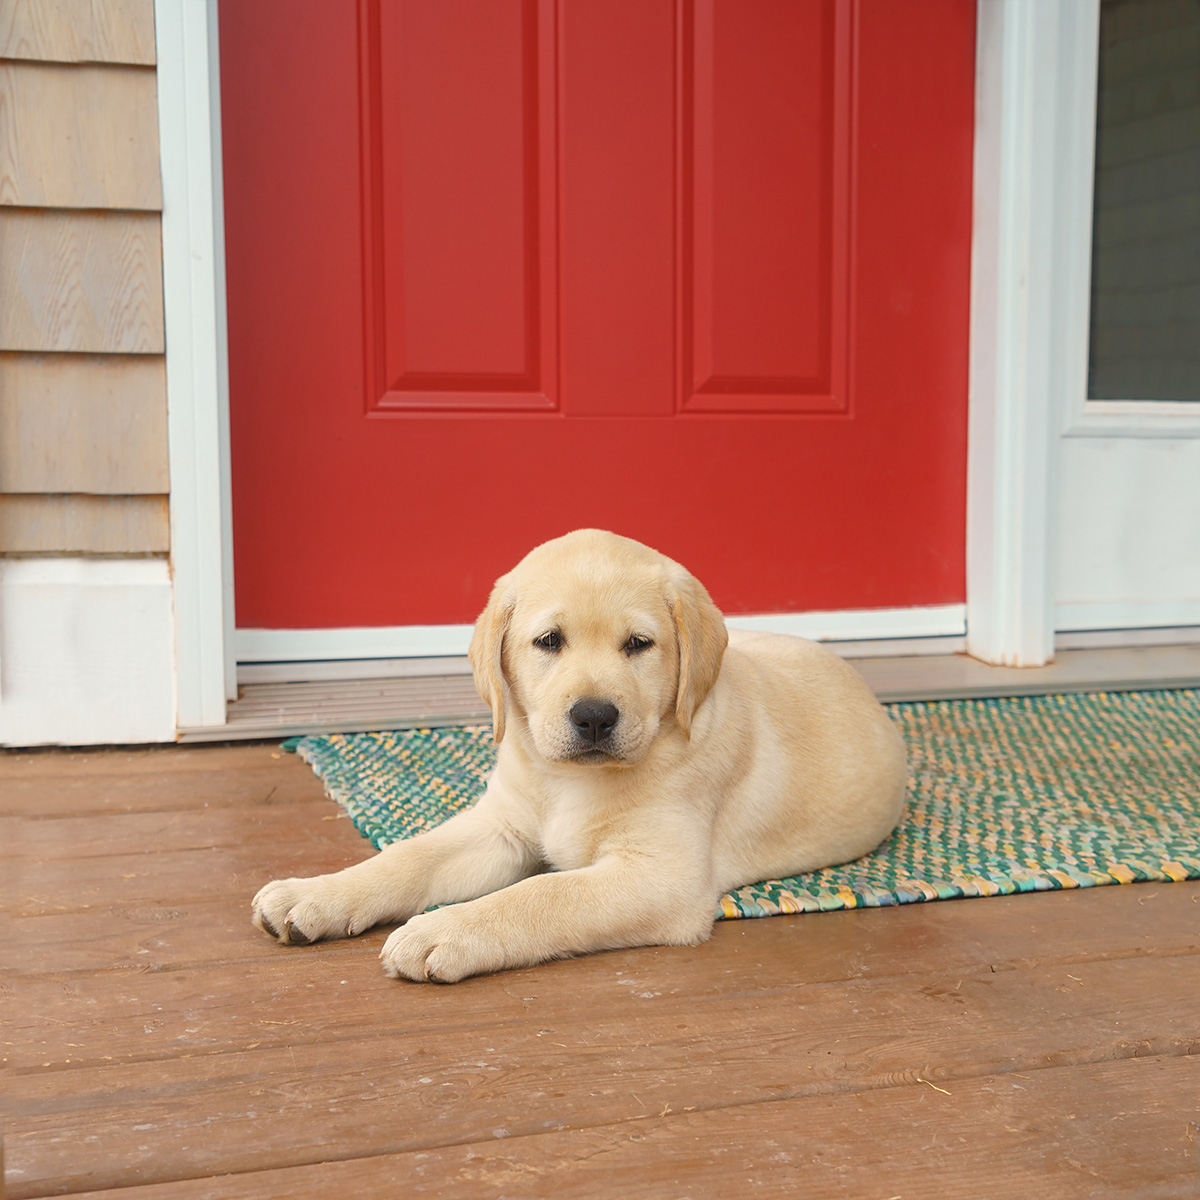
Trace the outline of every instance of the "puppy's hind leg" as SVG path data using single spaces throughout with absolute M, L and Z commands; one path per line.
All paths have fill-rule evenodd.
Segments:
M 476 805 L 434 829 L 388 847 L 370 859 L 334 874 L 272 881 L 259 891 L 252 902 L 252 920 L 256 926 L 283 944 L 306 944 L 317 940 L 355 936 L 382 922 L 404 921 L 432 905 L 476 898 L 537 872 L 540 866 L 538 855 L 497 818 L 487 792 Z

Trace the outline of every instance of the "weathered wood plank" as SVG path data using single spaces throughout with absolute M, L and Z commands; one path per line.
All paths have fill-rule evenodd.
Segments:
M 325 873 L 345 865 L 348 856 L 336 839 L 283 848 L 266 830 L 243 845 L 98 856 L 74 860 L 65 854 L 38 859 L 23 857 L 0 859 L 0 901 L 13 917 L 29 917 L 113 907 L 126 908 L 160 904 L 167 895 L 175 906 L 186 906 L 216 897 L 243 903 L 249 920 L 249 900 L 268 880 L 295 875 L 305 877 Z
M 336 820 L 340 809 L 330 801 L 318 798 L 291 806 L 286 819 L 268 807 L 257 807 L 247 812 L 228 807 L 206 810 L 29 818 L 0 816 L 0 860 L 23 858 L 32 861 L 67 861 L 135 852 L 149 854 L 171 851 L 274 845 L 299 852 L 315 844 L 327 844 L 328 823 Z M 363 857 L 373 852 L 368 842 L 355 835 L 345 841 L 356 848 Z M 296 822 L 281 838 L 281 822 Z M 209 880 L 213 894 L 220 894 L 216 878 Z
M 153 903 L 115 904 L 109 908 L 10 918 L 7 940 L 12 962 L 26 973 L 101 970 L 116 967 L 159 971 L 210 963 L 272 960 L 279 955 L 313 953 L 313 948 L 280 948 L 249 924 L 249 893 L 245 896 L 174 903 L 171 896 L 160 897 Z M 950 956 L 937 940 L 940 924 L 929 925 L 891 909 L 821 916 L 767 919 L 766 924 L 800 930 L 795 936 L 812 942 L 826 937 L 838 945 L 848 938 L 863 938 L 872 954 L 890 948 L 903 961 L 918 953 L 946 954 L 945 970 L 956 971 L 998 956 L 986 944 L 969 942 Z M 1053 922 L 1046 922 L 1024 947 L 1024 959 L 1042 961 L 1057 945 Z M 378 970 L 373 960 L 385 936 L 380 930 L 343 944 Z M 1170 949 L 1188 953 L 1197 940 L 1195 932 L 1184 931 L 1171 935 Z M 698 952 L 711 970 L 712 951 L 667 951 L 671 964 L 683 964 Z M 771 940 L 774 935 L 750 934 L 744 922 L 735 922 L 738 932 L 716 935 Z M 1102 937 L 1090 942 L 1090 954 L 1107 953 Z M 1009 898 L 994 898 L 966 904 L 1006 905 Z M 1041 905 L 1058 903 L 1059 896 L 1038 898 Z M 745 963 L 745 970 L 762 970 L 763 962 Z M 1017 896 L 1014 903 L 1029 905 L 1029 899 Z M 328 870 L 340 864 L 330 860 Z
M 156 85 L 154 70 L 142 67 L 76 66 L 9 61 L 0 67 L 0 204 L 32 207 L 161 210 L 162 200 L 159 166 Z
M 31 813 L 46 819 L 114 813 L 186 811 L 207 804 L 212 810 L 249 805 L 285 805 L 295 802 L 321 799 L 321 791 L 308 785 L 315 776 L 278 776 L 268 770 L 248 767 L 242 770 L 228 768 L 205 772 L 188 772 L 167 778 L 140 776 L 128 779 L 98 777 L 94 782 L 84 777 L 53 777 L 37 779 L 7 779 L 0 775 L 0 815 Z
M 249 920 L 249 897 L 215 900 L 205 899 L 176 903 L 173 896 L 163 896 L 155 903 L 107 906 L 99 910 L 10 918 L 7 942 L 12 960 L 26 973 L 132 968 L 151 970 L 173 969 L 184 963 L 243 962 L 259 960 L 279 952 L 270 939 L 252 927 Z
M 64 62 L 102 62 L 153 65 L 155 61 L 155 46 L 153 0 L 0 0 L 0 58 Z
M 98 774 L 93 779 L 85 775 L 70 775 L 15 778 L 0 771 L 0 814 L 32 813 L 47 817 L 130 812 L 167 812 L 207 806 L 212 809 L 259 805 L 280 805 L 322 798 L 320 785 L 314 774 L 301 764 L 297 772 L 280 773 L 255 765 L 221 767 L 215 765 L 211 770 L 180 772 L 162 776 L 139 774 L 127 776 Z
M 165 553 L 169 548 L 168 500 L 165 496 L 13 495 L 0 495 L 0 553 Z
M 163 495 L 169 491 L 166 394 L 164 358 L 157 356 L 48 355 L 0 353 L 0 493 L 85 493 L 109 495 Z
M 163 353 L 164 339 L 160 221 L 158 214 L 0 208 L 0 350 L 124 353 Z
M 223 785 L 214 785 L 213 794 L 202 799 L 197 808 L 219 798 L 222 789 L 243 770 L 276 770 L 312 780 L 319 790 L 321 785 L 309 767 L 295 755 L 282 751 L 278 739 L 270 742 L 252 742 L 185 747 L 174 745 L 152 745 L 132 747 L 95 746 L 79 750 L 12 749 L 0 753 L 0 778 L 6 785 L 26 781 L 35 785 L 45 780 L 45 794 L 30 812 L 51 811 L 54 795 L 66 780 L 78 780 L 88 785 L 99 780 L 102 789 L 93 803 L 67 810 L 73 812 L 110 811 L 110 803 L 103 789 L 131 785 L 144 778 L 176 779 L 187 776 L 228 773 Z M 0 809 L 8 809 L 3 800 L 9 793 L 0 791 Z M 170 789 L 164 791 L 164 802 L 169 806 Z
M 981 1076 L 1157 1055 L 1182 1057 L 1200 1051 L 1200 1012 L 1193 1003 L 1196 959 L 1133 960 L 970 975 L 954 986 L 897 987 L 893 981 L 857 980 L 715 996 L 703 1002 L 684 994 L 641 999 L 616 976 L 579 992 L 573 963 L 542 972 L 540 985 L 511 993 L 489 980 L 492 1015 L 482 1023 L 420 1022 L 417 1011 L 447 1006 L 438 989 L 380 981 L 373 988 L 395 994 L 394 1019 L 363 1034 L 359 1012 L 370 984 L 348 963 L 339 964 L 345 982 L 325 988 L 325 1003 L 343 1014 L 345 1034 L 305 1044 L 294 1038 L 271 1050 L 251 1043 L 240 1052 L 35 1072 L 9 1071 L 5 1098 L 10 1164 L 24 1183 L 16 1195 L 75 1189 L 84 1182 L 112 1187 L 188 1177 L 219 1157 L 224 1171 L 244 1171 L 435 1147 L 636 1121 L 671 1112 L 723 1109 L 785 1099 L 887 1089 L 923 1080 L 950 1093 Z M 1179 1138 L 1194 1094 L 1173 1096 Z M 261 1014 L 287 1021 L 292 1011 L 258 997 Z M 1127 1108 L 1122 1098 L 1111 1096 L 1110 1113 Z M 144 1028 L 148 1046 L 154 1041 L 156 1020 Z
M 121 1200 L 320 1200 L 331 1196 L 434 1195 L 449 1200 L 506 1195 L 535 1198 L 809 1196 L 823 1200 L 902 1200 L 906 1197 L 1052 1195 L 1058 1200 L 1176 1200 L 1196 1194 L 1197 1148 L 1193 1099 L 1200 1086 L 1200 1061 L 1194 1058 L 1150 1058 L 956 1081 L 949 1096 L 920 1083 L 886 1089 L 667 1115 L 581 1129 L 291 1168 L 136 1187 L 120 1192 Z M 113 1193 L 88 1191 L 76 1200 L 99 1200 Z
M 248 924 L 248 897 L 262 875 L 332 869 L 369 852 L 302 763 L 273 746 L 0 754 L 1 844 L 9 854 L 0 882 L 32 912 L 90 903 L 93 908 L 9 919 L 3 938 L 5 1113 L 10 1197 L 159 1181 L 128 1199 L 417 1192 L 456 1195 L 724 1194 L 773 1186 L 782 1194 L 894 1196 L 931 1180 L 1004 1196 L 1052 1179 L 1058 1195 L 1178 1195 L 1193 1158 L 1200 1020 L 1192 998 L 1200 966 L 1200 884 L 1147 885 L 720 924 L 704 947 L 614 952 L 434 989 L 385 980 L 374 958 L 387 933 L 307 948 L 278 948 Z
M 6 1025 L 13 1044 L 7 1053 L 9 1067 L 165 1058 L 178 1054 L 241 1050 L 252 1041 L 266 1048 L 344 1039 L 351 1030 L 369 1028 L 386 1037 L 535 1016 L 541 1028 L 571 1019 L 570 1011 L 585 1000 L 638 1023 L 650 1007 L 728 1003 L 789 989 L 871 983 L 899 996 L 938 999 L 955 1012 L 963 981 L 1039 971 L 1062 981 L 1106 978 L 1102 965 L 1120 958 L 1176 957 L 1200 967 L 1195 929 L 1186 929 L 1182 904 L 1172 910 L 1146 910 L 1147 922 L 1163 920 L 1162 938 L 1146 939 L 1129 930 L 1101 949 L 1095 937 L 1080 947 L 1070 941 L 1071 923 L 1065 922 L 1056 941 L 1043 940 L 1040 961 L 1031 964 L 1015 932 L 995 943 L 979 935 L 968 920 L 947 928 L 940 955 L 903 955 L 912 927 L 925 919 L 896 913 L 894 924 L 909 925 L 909 936 L 882 928 L 884 922 L 858 922 L 864 954 L 847 954 L 846 918 L 777 918 L 750 928 L 720 923 L 707 947 L 622 951 L 483 981 L 454 994 L 385 981 L 375 960 L 386 933 L 304 950 L 276 948 L 246 924 L 238 934 L 258 956 L 241 960 L 141 970 L 117 969 L 28 975 L 24 953 L 14 957 L 7 983 L 16 1011 Z M 110 924 L 122 921 L 125 912 L 160 913 L 149 904 L 130 910 L 114 899 L 102 914 Z M 340 992 L 344 978 L 354 990 L 354 1014 L 329 994 Z M 240 997 L 248 993 L 263 1003 L 247 1005 Z M 147 1021 L 154 1024 L 155 1039 L 144 1036 Z M 214 959 L 225 947 L 212 945 Z

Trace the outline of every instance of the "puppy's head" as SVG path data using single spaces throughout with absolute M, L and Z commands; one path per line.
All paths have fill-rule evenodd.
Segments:
M 716 680 L 727 639 L 724 621 L 702 585 L 681 566 L 637 542 L 601 531 L 581 530 L 538 547 L 496 584 L 488 604 L 477 623 L 470 650 L 477 688 L 493 710 L 495 741 L 502 741 L 508 712 L 525 719 L 535 752 L 547 761 L 592 765 L 633 765 L 643 759 L 666 721 L 673 720 L 687 736 L 695 713 Z

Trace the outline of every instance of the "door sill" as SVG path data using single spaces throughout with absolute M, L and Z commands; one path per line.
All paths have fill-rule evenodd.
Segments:
M 1069 649 L 1059 649 L 1054 662 L 1039 668 L 994 667 L 963 655 L 928 658 L 880 658 L 856 660 L 855 665 L 884 702 L 1003 697 L 1065 693 L 1152 690 L 1200 686 L 1200 645 L 1182 644 Z
M 471 676 L 462 672 L 431 675 L 245 683 L 239 690 L 239 699 L 229 705 L 226 724 L 180 729 L 180 742 L 268 739 L 312 733 L 376 731 L 488 723 L 491 713 L 476 694 Z M 854 665 L 884 702 L 1017 696 L 1072 692 L 1125 691 L 1200 686 L 1200 644 L 1061 649 L 1054 663 L 1040 668 L 992 667 L 960 654 L 855 658 Z

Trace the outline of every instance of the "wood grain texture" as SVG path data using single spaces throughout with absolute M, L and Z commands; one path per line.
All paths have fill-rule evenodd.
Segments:
M 0 58 L 64 62 L 97 62 L 154 65 L 155 46 L 153 0 L 0 0 Z
M 161 356 L 48 355 L 0 353 L 0 493 L 89 493 L 105 495 L 161 495 L 169 491 L 165 363 Z
M 182 1053 L 311 1047 L 369 1037 L 406 1038 L 432 1025 L 446 1001 L 377 979 L 373 952 L 386 936 L 379 930 L 363 941 L 326 943 L 301 955 L 275 946 L 247 925 L 247 899 L 279 865 L 279 854 L 262 848 L 257 866 L 233 848 L 210 857 L 239 894 L 225 906 L 195 899 L 200 851 L 169 851 L 161 868 L 127 855 L 78 866 L 87 887 L 107 864 L 113 889 L 90 918 L 81 905 L 98 906 L 95 894 L 69 899 L 70 913 L 56 914 L 46 895 L 31 896 L 34 871 L 12 866 L 11 989 L 25 1001 L 9 1023 L 11 1068 L 165 1060 Z M 1070 1021 L 1103 1020 L 1106 1004 L 1153 981 L 1166 986 L 1196 968 L 1196 932 L 1185 928 L 1196 892 L 1181 887 L 1134 907 L 1141 919 L 1165 922 L 1163 944 L 1132 933 L 1132 917 L 1104 948 L 1095 936 L 1063 957 L 1053 942 L 1043 941 L 1031 959 L 1013 930 L 995 946 L 974 932 L 975 921 L 1015 924 L 1010 902 L 989 920 L 976 912 L 967 926 L 962 913 L 937 925 L 947 936 L 936 967 L 954 982 L 944 987 L 929 983 L 929 954 L 906 961 L 897 955 L 921 919 L 902 917 L 896 930 L 871 917 L 853 923 L 873 962 L 888 963 L 878 976 L 845 958 L 845 930 L 835 922 L 780 922 L 797 927 L 747 933 L 736 924 L 717 924 L 708 947 L 685 951 L 618 952 L 566 973 L 606 1008 L 585 1018 L 591 1029 L 617 1036 L 609 1021 L 668 1031 L 681 1004 L 704 1025 L 723 1004 L 748 1028 L 729 1040 L 801 1037 L 785 1020 L 777 1035 L 767 1031 L 778 993 L 812 1018 L 858 1009 L 883 1014 L 890 1006 L 905 1005 L 913 1024 L 903 1037 L 932 1038 L 946 1054 L 944 1040 L 957 1038 L 952 1021 L 940 1035 L 935 1028 L 950 1012 L 968 1033 L 981 1005 L 1005 1006 L 1022 990 L 1011 1020 L 1028 1024 L 1040 996 L 1046 1013 L 1069 1009 Z M 455 1021 L 477 1026 L 511 1025 L 536 997 L 540 1028 L 580 1029 L 573 998 L 559 991 L 554 969 L 545 989 L 536 974 L 519 975 L 521 1002 L 479 986 L 453 1006 Z M 321 987 L 333 971 L 355 973 L 357 1018 L 348 1025 L 344 1009 L 329 1005 Z M 1092 1027 L 1094 1060 L 1138 1037 L 1136 1021 Z M 1148 998 L 1139 1020 L 1157 1021 L 1155 1036 L 1194 1043 L 1193 1025 L 1171 1025 L 1177 1019 Z M 297 869 L 318 872 L 331 866 L 326 850 L 311 846 L 290 857 Z M 228 1003 L 240 979 L 248 981 L 275 1013 Z M 79 1040 L 89 1012 L 104 1023 L 103 1057 L 84 1053 L 92 1043 Z M 113 953 L 107 962 L 89 947 L 71 955 L 68 944 L 91 935 Z M 164 907 L 164 873 L 181 866 L 187 877 Z M 887 1052 L 876 1048 L 849 1073 L 878 1069 Z M 1016 1034 L 991 1044 L 1000 1053 L 1011 1052 L 1020 1042 Z M 146 1039 L 143 1020 L 154 1009 L 157 1038 Z M 65 880 L 67 872 L 53 863 L 45 877 L 50 884 Z M 1058 921 L 1084 926 L 1059 909 Z M 111 937 L 101 923 L 120 926 Z M 822 1076 L 825 1091 L 837 1082 Z M 660 1053 L 646 1050 L 648 1064 Z
M 313 772 L 295 756 L 284 756 L 277 745 L 244 744 L 189 749 L 153 746 L 48 754 L 10 750 L 0 756 L 0 816 L 36 813 L 41 817 L 66 816 L 99 816 L 109 813 L 157 812 L 169 814 L 198 807 L 206 808 L 276 806 L 321 799 L 325 793 Z
M 164 553 L 170 548 L 167 496 L 11 495 L 0 495 L 0 553 L 73 553 L 120 554 Z
M 437 988 L 385 980 L 374 957 L 386 934 L 304 948 L 280 948 L 248 925 L 248 898 L 263 874 L 332 869 L 366 854 L 366 846 L 297 760 L 268 745 L 76 753 L 17 753 L 0 757 L 0 898 L 10 913 L 0 987 L 5 1006 L 3 1115 L 12 1200 L 67 1193 L 126 1200 L 182 1200 L 350 1195 L 679 1196 L 801 1195 L 862 1198 L 975 1194 L 1009 1198 L 1051 1189 L 1059 1199 L 1189 1196 L 1196 1180 L 1200 1029 L 1193 993 L 1200 956 L 1200 883 L 1152 884 L 720 924 L 702 947 L 617 951 Z
M 153 68 L 7 62 L 0 65 L 0 204 L 32 207 L 161 210 L 162 200 L 159 169 L 156 82 Z
M 948 1096 L 920 1082 L 882 1090 L 683 1113 L 670 1109 L 641 1121 L 411 1152 L 130 1188 L 119 1193 L 119 1200 L 320 1200 L 333 1196 L 431 1195 L 446 1200 L 474 1200 L 481 1196 L 546 1197 L 588 1200 L 598 1197 L 659 1198 L 812 1197 L 816 1200 L 889 1200 L 941 1196 L 1018 1200 L 1041 1194 L 1064 1200 L 1178 1200 L 1196 1196 L 1195 1124 L 1181 1115 L 1178 1100 L 1200 1087 L 1200 1061 L 1187 1058 L 1155 1058 L 957 1081 Z M 76 1200 L 118 1199 L 107 1190 L 76 1193 Z
M 1151 962 L 1109 994 L 1087 968 L 1078 968 L 1083 987 L 1064 977 L 1005 979 L 983 990 L 965 983 L 959 1001 L 910 995 L 881 983 L 825 987 L 823 996 L 801 985 L 769 997 L 753 993 L 716 1006 L 692 1005 L 686 997 L 650 1003 L 617 985 L 574 993 L 574 1014 L 510 1000 L 513 1018 L 442 1030 L 409 1017 L 403 1032 L 390 1027 L 385 1061 L 380 1036 L 371 1031 L 300 1045 L 296 1026 L 285 1025 L 277 1050 L 249 1044 L 215 1057 L 183 1037 L 166 1076 L 162 1060 L 11 1072 L 6 1092 L 33 1112 L 20 1122 L 22 1166 L 40 1161 L 45 1191 L 67 1191 L 79 1169 L 64 1171 L 63 1123 L 88 1147 L 90 1183 L 116 1187 L 198 1171 L 220 1146 L 226 1170 L 243 1171 L 463 1143 L 482 1143 L 641 1121 L 668 1113 L 713 1111 L 802 1098 L 821 1098 L 905 1088 L 923 1079 L 949 1093 L 982 1077 L 1033 1073 L 1067 1062 L 1086 1065 L 1154 1055 L 1184 1059 L 1196 1049 L 1195 1018 L 1179 1012 L 1189 963 Z M 158 1009 L 144 1005 L 138 1010 L 146 1047 L 164 1040 Z M 296 1018 L 279 992 L 260 996 L 263 1014 L 285 1022 Z M 337 971 L 360 995 L 368 985 L 364 972 L 342 962 Z M 76 1022 L 77 1039 L 97 1046 L 103 1030 Z M 1114 1011 L 1129 1025 L 1129 1038 L 1111 1035 Z M 860 1026 L 854 1011 L 872 1013 L 871 1026 Z M 1200 1084 L 1200 1061 L 1183 1076 Z M 1110 1096 L 1109 1114 L 1125 1108 L 1123 1100 Z M 203 1027 L 204 1013 L 194 1010 L 189 1025 Z
M 113 353 L 163 353 L 164 335 L 160 218 L 157 214 L 0 208 L 0 350 L 49 351 L 83 351 Z

